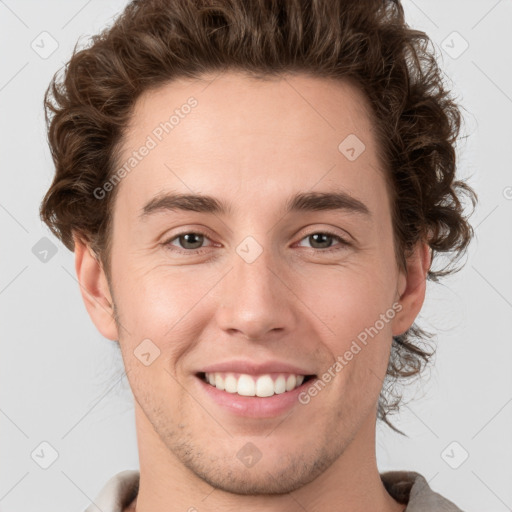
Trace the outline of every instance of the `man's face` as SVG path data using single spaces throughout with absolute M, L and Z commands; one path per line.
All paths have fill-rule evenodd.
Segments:
M 166 85 L 139 98 L 121 149 L 120 166 L 144 145 L 150 148 L 118 185 L 113 221 L 111 289 L 118 317 L 118 335 L 126 371 L 135 399 L 141 458 L 145 449 L 160 464 L 183 465 L 213 486 L 239 493 L 285 493 L 315 479 L 357 441 L 372 447 L 377 401 L 386 371 L 393 333 L 405 330 L 397 325 L 396 304 L 405 283 L 395 261 L 389 197 L 380 164 L 372 125 L 365 110 L 365 97 L 352 85 L 304 76 L 258 81 L 229 72 L 211 82 L 183 80 Z M 208 195 L 227 206 L 228 211 L 194 211 L 178 208 L 143 208 L 166 194 Z M 296 194 L 343 193 L 357 200 L 322 209 L 305 200 L 288 211 L 289 202 Z M 177 108 L 179 121 L 166 133 L 162 126 Z M 329 369 L 332 378 L 310 391 Z M 205 382 L 205 373 L 222 388 L 227 385 L 231 393 Z M 192 95 L 198 104 L 183 108 Z M 258 390 L 264 397 L 247 396 Z

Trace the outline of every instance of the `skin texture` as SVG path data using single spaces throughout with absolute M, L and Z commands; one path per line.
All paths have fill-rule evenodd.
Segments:
M 98 330 L 110 340 L 118 340 L 134 398 L 141 475 L 139 495 L 129 510 L 144 512 L 197 510 L 206 511 L 321 511 L 399 511 L 405 509 L 388 495 L 380 480 L 375 457 L 376 404 L 386 371 L 392 338 L 409 328 L 422 307 L 429 261 L 428 246 L 419 242 L 408 262 L 407 273 L 399 271 L 394 254 L 389 198 L 365 99 L 355 85 L 297 74 L 259 82 L 234 71 L 198 80 L 178 80 L 143 95 L 136 103 L 133 118 L 123 140 L 120 162 L 125 162 L 162 121 L 194 95 L 198 103 L 120 183 L 113 216 L 112 283 L 108 283 L 100 264 L 86 245 L 76 238 L 76 269 L 87 309 Z M 360 334 L 395 304 L 402 308 L 307 406 L 297 403 L 289 412 L 269 418 L 245 418 L 227 411 L 209 399 L 195 373 L 208 364 L 238 358 L 257 361 L 282 360 L 322 375 Z M 180 211 L 161 211 L 141 221 L 141 208 L 156 195 L 164 191 L 207 194 L 232 204 L 229 215 Z M 341 189 L 366 204 L 370 216 L 344 211 L 283 212 L 287 199 L 296 192 L 327 192 Z M 367 148 L 355 161 L 349 161 L 337 147 L 350 134 L 356 134 Z M 249 235 L 264 249 L 256 260 L 248 264 L 235 249 Z M 144 339 L 151 339 L 161 354 L 147 367 L 133 353 Z M 263 455 L 255 465 L 247 469 L 235 455 L 250 441 Z M 200 253 L 176 235 L 200 231 L 206 234 Z M 333 232 L 334 238 L 315 243 L 310 235 Z M 351 245 L 339 243 L 338 235 Z

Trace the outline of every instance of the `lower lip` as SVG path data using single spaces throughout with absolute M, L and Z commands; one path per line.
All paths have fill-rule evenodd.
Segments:
M 286 412 L 294 406 L 300 404 L 298 398 L 301 392 L 311 385 L 314 379 L 308 380 L 293 390 L 279 394 L 275 394 L 269 397 L 255 397 L 242 396 L 235 393 L 230 393 L 218 389 L 210 384 L 205 382 L 202 378 L 197 377 L 200 387 L 208 396 L 213 401 L 223 408 L 236 415 L 253 418 L 269 418 L 278 416 Z

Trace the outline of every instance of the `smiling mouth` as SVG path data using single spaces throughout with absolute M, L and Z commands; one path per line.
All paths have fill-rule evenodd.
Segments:
M 228 372 L 211 372 L 209 373 L 201 372 L 196 375 L 206 383 L 220 390 L 228 393 L 251 397 L 269 397 L 275 394 L 283 394 L 294 390 L 315 377 L 315 375 L 302 375 L 286 373 L 277 373 L 256 375 Z

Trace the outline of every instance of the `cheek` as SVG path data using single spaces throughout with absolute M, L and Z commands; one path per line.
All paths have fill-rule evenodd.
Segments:
M 379 393 L 386 372 L 392 339 L 392 321 L 396 314 L 393 304 L 393 287 L 391 273 L 383 274 L 379 271 L 380 263 L 376 261 L 374 265 L 367 264 L 336 269 L 326 273 L 324 277 L 316 276 L 316 292 L 310 295 L 306 301 L 311 304 L 318 316 L 329 329 L 321 340 L 330 355 L 331 363 L 325 370 L 340 376 L 336 380 L 339 393 L 339 387 L 344 388 L 343 395 L 349 393 L 351 397 L 350 402 L 371 402 Z M 331 365 L 336 361 L 340 363 L 335 368 Z
M 393 288 L 390 280 L 384 279 L 368 266 L 341 267 L 324 271 L 323 275 L 318 273 L 309 280 L 310 288 L 302 290 L 302 295 L 306 304 L 310 304 L 312 308 L 331 330 L 331 334 L 337 339 L 344 340 L 351 338 L 356 338 L 359 333 L 370 327 L 392 306 Z M 378 262 L 373 268 L 377 268 Z
M 156 397 L 169 394 L 173 396 L 172 408 L 177 411 L 181 405 L 183 391 L 177 380 L 177 367 L 183 359 L 183 355 L 192 350 L 200 336 L 202 327 L 199 322 L 194 321 L 194 314 L 198 301 L 212 286 L 208 280 L 195 283 L 184 275 L 179 276 L 176 270 L 164 272 L 142 270 L 132 267 L 127 275 L 131 276 L 119 282 L 116 302 L 119 312 L 120 320 L 125 328 L 120 343 L 124 363 L 133 392 L 140 404 L 155 404 Z
M 156 352 L 160 351 L 159 362 L 166 363 L 166 368 L 171 369 L 184 353 L 194 348 L 205 323 L 197 315 L 204 314 L 202 299 L 207 301 L 207 294 L 215 285 L 218 280 L 218 272 L 199 272 L 183 268 L 158 267 L 142 268 L 133 266 L 123 274 L 130 277 L 119 280 L 116 292 L 116 303 L 120 321 L 124 327 L 122 343 L 127 351 L 137 351 L 144 340 L 150 340 L 157 348 L 152 349 Z M 118 267 L 118 275 L 123 275 L 121 267 Z M 153 346 L 146 341 L 149 348 Z
M 115 298 L 120 321 L 125 328 L 124 333 L 125 341 L 133 350 L 145 339 L 153 340 L 171 362 L 193 347 L 205 325 L 212 322 L 218 302 L 214 302 L 207 296 L 215 289 L 214 295 L 221 299 L 222 290 L 228 281 L 219 282 L 219 277 L 226 273 L 225 267 L 210 264 L 187 266 L 164 264 L 148 265 L 147 261 L 132 259 L 118 260 L 113 273 L 116 290 Z M 287 296 L 279 295 L 302 319 L 301 326 L 316 326 L 319 337 L 330 353 L 336 356 L 344 353 L 350 347 L 351 341 L 375 324 L 381 314 L 391 307 L 392 274 L 384 270 L 391 263 L 376 257 L 375 251 L 370 251 L 365 254 L 354 254 L 341 263 L 325 265 L 317 263 L 291 262 L 291 268 L 283 266 L 280 274 L 291 290 Z M 226 276 L 227 281 L 233 277 Z

